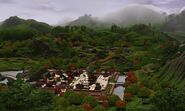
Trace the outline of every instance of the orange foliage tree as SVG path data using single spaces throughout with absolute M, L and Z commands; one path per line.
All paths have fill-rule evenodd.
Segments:
M 124 87 L 128 87 L 132 85 L 133 84 L 129 81 L 126 81 L 123 85 Z
M 107 101 L 108 99 L 108 97 L 107 96 L 103 96 L 103 95 L 99 97 L 99 100 L 103 101 Z
M 44 64 L 44 68 L 47 69 L 51 68 L 50 67 L 50 65 L 48 64 Z
M 80 107 L 86 110 L 87 111 L 93 111 L 92 106 L 89 104 L 85 103 L 80 106 Z
M 129 81 L 133 83 L 137 83 L 138 79 L 134 72 L 130 71 L 128 72 L 127 72 L 125 81 Z
M 105 108 L 109 108 L 109 102 L 107 101 L 103 101 L 102 104 L 103 107 Z
M 71 70 L 73 70 L 77 69 L 77 65 L 75 64 L 71 64 L 70 66 Z
M 132 94 L 127 92 L 124 93 L 124 98 L 127 100 L 131 100 L 132 96 Z
M 124 101 L 119 100 L 119 101 L 116 102 L 116 107 L 122 109 L 126 107 L 127 103 Z

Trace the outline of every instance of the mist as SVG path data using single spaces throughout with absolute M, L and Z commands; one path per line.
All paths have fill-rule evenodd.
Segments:
M 167 15 L 165 12 L 157 8 L 152 6 L 140 5 L 131 5 L 122 9 L 108 14 L 103 17 L 100 18 L 101 21 L 105 23 L 112 24 L 123 25 L 127 25 L 142 24 L 146 24 L 150 23 L 152 24 L 156 23 L 160 23 L 164 21 Z
M 111 25 L 113 24 L 125 26 L 137 24 L 150 24 L 148 23 L 154 24 L 158 24 L 164 22 L 165 18 L 167 17 L 167 13 L 164 11 L 156 7 L 148 5 L 129 5 L 119 10 L 112 12 L 106 14 L 98 17 L 88 16 L 87 15 L 79 17 L 79 18 L 67 24 L 70 25 L 84 25 L 88 26 L 97 25 Z

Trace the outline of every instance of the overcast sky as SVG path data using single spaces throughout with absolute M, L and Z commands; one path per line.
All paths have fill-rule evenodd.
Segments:
M 185 5 L 185 0 L 0 0 L 0 12 L 1 16 L 0 17 L 0 21 L 2 21 L 7 18 L 11 16 L 16 16 L 14 15 L 28 19 L 29 18 L 35 19 L 39 21 L 46 22 L 50 24 L 56 24 L 60 22 L 67 21 L 69 21 L 87 13 L 87 14 L 91 14 L 94 16 L 101 16 L 106 14 L 123 8 L 129 5 L 136 4 L 148 5 L 152 5 L 157 7 L 168 12 L 175 12 L 181 10 Z

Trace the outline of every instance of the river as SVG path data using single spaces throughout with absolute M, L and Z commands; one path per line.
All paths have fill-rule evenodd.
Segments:
M 4 72 L 0 72 L 0 74 L 1 74 L 6 77 L 6 75 L 8 75 L 12 76 L 16 78 L 16 77 L 18 73 L 22 73 L 24 71 L 2 71 Z M 0 83 L 7 84 L 8 83 L 8 79 L 6 78 L 5 80 L 1 81 L 0 82 Z
M 9 75 L 15 77 L 17 77 L 15 76 L 19 73 L 22 73 L 24 71 L 2 71 L 4 72 L 0 72 L 0 74 L 5 75 L 3 76 Z

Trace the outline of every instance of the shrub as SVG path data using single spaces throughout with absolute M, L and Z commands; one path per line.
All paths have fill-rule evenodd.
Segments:
M 107 101 L 103 101 L 102 105 L 104 108 L 108 108 L 109 106 L 109 102 Z
M 127 100 L 131 100 L 132 96 L 132 94 L 127 92 L 125 93 L 124 94 L 124 98 Z
M 139 85 L 137 84 L 132 84 L 132 85 L 126 88 L 126 92 L 128 92 L 132 94 L 132 95 L 136 95 L 139 89 Z
M 93 110 L 94 111 L 106 111 L 106 109 L 101 105 L 96 106 Z
M 125 81 L 129 81 L 133 83 L 137 83 L 138 79 L 136 75 L 135 76 L 134 72 L 130 71 L 126 74 L 126 78 Z
M 155 96 L 153 97 L 151 101 L 152 103 L 155 107 L 155 111 L 185 111 L 185 94 L 183 90 L 179 88 L 180 89 L 173 87 L 165 89 L 164 89 L 160 91 L 156 92 Z
M 108 97 L 106 96 L 101 96 L 100 95 L 99 100 L 103 101 L 107 101 L 108 99 Z
M 80 107 L 73 105 L 72 106 L 68 106 L 64 111 L 86 111 Z M 63 110 L 58 110 L 61 111 Z
M 92 96 L 86 96 L 83 100 L 84 105 L 85 104 L 89 104 L 93 107 L 96 107 L 98 104 L 97 100 Z
M 85 104 L 87 103 L 83 104 L 80 106 L 81 108 L 86 110 L 87 111 L 92 111 L 92 106 L 89 104 Z
M 69 100 L 68 102 L 65 98 L 61 97 L 56 97 L 54 100 L 54 111 L 57 111 L 61 109 L 67 108 L 69 105 Z
M 111 106 L 115 106 L 116 101 L 120 100 L 120 98 L 116 95 L 111 95 L 108 100 L 109 102 L 110 107 Z
M 0 93 L 4 91 L 6 89 L 6 85 L 0 83 Z
M 130 81 L 126 81 L 123 85 L 124 87 L 128 87 L 131 86 L 132 83 Z
M 145 98 L 149 97 L 151 93 L 150 91 L 151 90 L 145 87 L 144 87 L 139 90 L 138 95 L 140 97 Z
M 80 93 L 70 92 L 67 93 L 69 94 L 64 94 L 64 97 L 67 98 L 67 99 L 70 103 L 72 105 L 78 105 L 82 104 L 84 97 L 84 95 Z
M 153 111 L 154 107 L 153 109 L 153 105 L 149 104 L 145 105 L 147 104 L 143 104 L 142 98 L 133 97 L 135 98 L 131 99 L 133 100 L 129 102 L 126 107 L 126 111 Z

